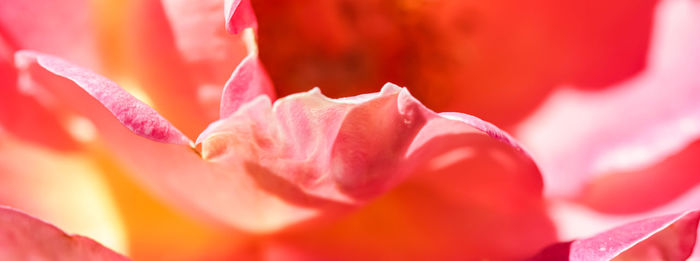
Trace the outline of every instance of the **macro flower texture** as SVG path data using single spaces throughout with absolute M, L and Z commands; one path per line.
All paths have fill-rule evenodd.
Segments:
M 250 0 L 3 0 L 0 4 L 0 260 L 174 260 L 179 261 L 282 260 L 699 260 L 700 180 L 700 4 L 698 0 L 574 1 L 540 0 L 525 4 L 514 0 L 480 1 L 442 0 L 339 0 L 315 1 Z

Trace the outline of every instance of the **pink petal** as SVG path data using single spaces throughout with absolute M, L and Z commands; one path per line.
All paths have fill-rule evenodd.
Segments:
M 531 260 L 610 260 L 614 258 L 619 258 L 623 260 L 686 260 L 691 254 L 695 244 L 700 216 L 700 212 L 693 211 L 679 214 L 674 214 L 646 219 L 626 224 L 585 239 L 576 240 L 572 242 L 562 243 L 548 247 Z
M 665 206 L 680 197 L 686 197 L 692 189 L 700 189 L 700 176 L 697 171 L 700 167 L 700 163 L 697 159 L 700 154 L 700 141 L 695 141 L 686 148 L 656 164 L 638 170 L 614 172 L 595 179 L 588 183 L 583 193 L 576 198 L 579 202 L 602 212 L 619 214 L 642 213 L 657 209 L 652 207 Z M 696 200 L 685 208 L 681 208 L 676 211 L 700 208 L 700 196 L 695 196 Z
M 509 255 L 527 254 L 551 240 L 552 234 L 540 199 L 541 183 L 537 169 L 531 160 L 509 136 L 491 125 L 477 119 L 459 114 L 437 114 L 424 107 L 405 90 L 388 83 L 379 93 L 340 99 L 331 99 L 322 95 L 317 89 L 279 99 L 273 104 L 264 96 L 245 104 L 229 117 L 212 124 L 198 139 L 203 158 L 234 173 L 246 173 L 238 176 L 250 176 L 259 189 L 278 197 L 294 208 L 313 210 L 310 214 L 293 219 L 277 213 L 278 228 L 312 218 L 333 217 L 371 202 L 407 182 L 415 185 L 426 184 L 425 195 L 445 195 L 426 198 L 412 189 L 399 200 L 416 203 L 414 211 L 428 211 L 436 214 L 422 220 L 427 230 L 432 227 L 449 235 L 444 237 L 454 239 L 467 238 L 473 243 L 489 234 L 495 237 L 484 241 L 483 254 L 496 255 L 504 249 L 514 250 Z M 470 219 L 484 225 L 484 230 L 470 231 L 468 237 L 459 236 L 469 228 L 453 223 L 437 228 L 430 222 L 446 218 L 443 213 L 449 213 L 456 219 L 465 220 Z M 532 240 L 527 244 L 511 244 L 494 238 L 513 234 L 526 235 Z M 511 214 L 494 217 L 474 210 L 492 208 L 497 212 Z M 453 244 L 445 244 L 446 256 L 462 252 Z M 532 237 L 524 227 L 541 229 L 540 238 Z M 273 215 L 274 208 L 259 208 L 255 211 L 266 211 L 257 216 Z M 434 238 L 414 231 L 415 238 Z M 523 216 L 522 220 L 514 222 L 511 215 Z M 492 198 L 507 197 L 502 200 L 486 200 Z M 434 254 L 434 250 L 422 254 Z M 371 214 L 356 214 L 365 217 Z M 334 242 L 342 245 L 342 240 Z
M 280 99 L 275 105 L 278 115 L 296 116 L 297 133 L 280 139 L 305 144 L 321 144 L 310 147 L 318 149 L 299 151 L 301 161 L 308 166 L 319 166 L 322 172 L 324 161 L 330 161 L 329 174 L 315 176 L 311 167 L 303 169 L 310 180 L 296 180 L 308 193 L 350 201 L 362 207 L 331 222 L 323 222 L 311 228 L 288 231 L 274 237 L 270 245 L 262 247 L 272 259 L 319 260 L 514 260 L 534 254 L 539 248 L 554 241 L 553 229 L 546 216 L 540 195 L 541 184 L 536 167 L 524 153 L 501 131 L 486 123 L 472 117 L 459 114 L 447 114 L 450 118 L 425 110 L 404 91 L 388 84 L 380 94 L 334 100 L 323 97 L 317 91 Z M 306 120 L 315 113 L 315 118 L 327 120 L 338 127 L 321 129 L 310 127 L 319 122 Z M 326 146 L 331 147 L 331 159 L 314 159 L 321 149 Z M 331 101 L 349 103 L 334 110 Z M 336 133 L 335 138 L 318 138 L 325 133 Z M 307 111 L 300 106 L 320 104 Z M 228 151 L 231 155 L 242 156 L 238 151 Z M 247 136 L 239 136 L 241 140 L 250 140 Z M 324 187 L 323 181 L 334 184 Z M 287 168 L 285 174 L 295 168 Z M 261 121 L 271 123 L 275 120 Z
M 317 211 L 298 206 L 290 206 L 269 191 L 261 190 L 257 181 L 246 175 L 236 174 L 247 172 L 243 169 L 225 168 L 202 160 L 188 144 L 189 140 L 181 134 L 154 111 L 127 94 L 112 82 L 85 70 L 71 65 L 57 58 L 27 51 L 18 52 L 17 60 L 26 78 L 45 88 L 56 97 L 61 110 L 66 110 L 87 117 L 93 121 L 104 141 L 119 160 L 143 183 L 147 185 L 157 194 L 167 201 L 184 208 L 190 213 L 216 219 L 224 223 L 254 231 L 267 231 L 312 216 Z M 145 139 L 134 134 L 150 138 Z
M 234 71 L 230 79 L 226 82 L 221 99 L 220 108 L 220 118 L 226 118 L 232 114 L 242 105 L 261 95 L 267 95 L 268 99 L 275 100 L 274 90 L 271 82 L 255 53 L 253 53 L 244 59 L 238 67 Z
M 13 58 L 14 50 L 0 37 L 0 129 L 3 129 L 25 140 L 35 142 L 55 149 L 64 150 L 76 149 L 77 145 L 73 139 L 67 132 L 59 120 L 52 112 L 47 110 L 40 102 L 29 94 L 19 89 L 17 85 L 17 71 L 14 67 L 13 62 Z
M 77 153 L 57 152 L 53 150 L 23 142 L 10 135 L 0 132 L 0 205 L 10 206 L 21 209 L 34 216 L 47 220 L 69 231 L 79 233 L 90 237 L 118 251 L 124 250 L 126 244 L 121 217 L 117 211 L 116 203 L 109 187 L 101 172 L 86 155 Z M 83 214 L 86 209 L 90 210 L 88 215 Z
M 46 86 L 61 100 L 72 100 L 73 110 L 92 119 L 107 145 L 136 176 L 142 182 L 163 198 L 189 211 L 252 232 L 270 232 L 316 218 L 335 217 L 375 199 L 418 173 L 430 173 L 457 164 L 456 170 L 448 172 L 460 176 L 471 170 L 489 174 L 496 168 L 501 175 L 491 174 L 497 180 L 473 182 L 465 181 L 453 189 L 458 199 L 464 185 L 488 182 L 490 192 L 506 191 L 527 203 L 513 205 L 518 200 L 504 200 L 500 203 L 480 202 L 503 211 L 523 214 L 526 224 L 545 224 L 535 226 L 503 225 L 511 214 L 504 215 L 489 227 L 507 227 L 521 230 L 525 227 L 547 227 L 540 196 L 541 182 L 536 168 L 529 157 L 501 131 L 476 119 L 455 115 L 443 116 L 426 109 L 405 90 L 389 84 L 379 93 L 334 100 L 313 91 L 284 98 L 271 104 L 267 96 L 260 96 L 241 106 L 230 116 L 212 124 L 198 139 L 204 161 L 187 146 L 185 137 L 149 108 L 127 95 L 114 84 L 55 58 L 28 52 L 18 54 L 35 81 L 52 84 Z M 545 233 L 542 239 L 531 241 L 532 245 L 514 244 L 509 247 L 519 249 L 521 254 L 547 243 L 550 234 Z M 453 184 L 453 178 L 438 179 L 437 186 Z M 56 76 L 67 77 L 80 88 L 67 81 L 59 81 Z M 491 164 L 489 168 L 459 162 Z M 122 110 L 124 104 L 129 104 L 130 110 Z M 109 96 L 100 96 L 106 92 L 117 94 Z M 135 133 L 152 139 L 139 138 Z
M 128 259 L 108 249 L 88 238 L 80 236 L 72 236 L 67 234 L 53 226 L 28 215 L 6 207 L 0 207 L 0 260 L 54 260 L 58 261 L 89 260 L 103 260 L 107 261 L 114 260 L 126 261 Z
M 101 110 L 90 106 L 99 105 L 93 101 L 98 102 L 108 110 L 126 127 L 138 135 L 160 142 L 176 144 L 189 144 L 189 139 L 151 108 L 138 100 L 112 82 L 103 77 L 55 57 L 29 51 L 21 51 L 16 54 L 16 66 L 25 73 L 24 77 L 49 81 L 42 86 L 63 101 L 71 101 L 72 105 L 87 115 L 94 117 L 100 115 L 89 110 Z M 64 84 L 51 84 L 50 80 L 57 81 L 61 77 L 73 81 L 79 88 Z M 92 99 L 81 99 L 85 94 L 89 95 Z M 55 74 L 54 78 L 45 73 Z M 101 119 L 92 119 L 98 121 Z
M 69 0 L 63 1 L 41 0 L 33 1 L 11 0 L 5 0 L 0 3 L 0 38 L 7 41 L 14 50 L 25 49 L 32 49 L 67 58 L 81 65 L 96 68 L 101 65 L 98 59 L 95 20 L 91 11 L 92 3 L 88 0 Z
M 250 0 L 225 0 L 225 6 L 226 28 L 227 31 L 233 34 L 237 34 L 246 28 L 257 28 L 257 24 L 256 17 L 251 5 Z
M 669 180 L 656 185 L 655 190 L 663 190 L 664 195 L 681 193 L 694 185 L 671 181 L 661 169 L 682 173 L 675 176 L 690 177 L 694 170 L 688 161 L 676 160 L 679 164 L 674 168 L 654 166 L 667 158 L 685 149 L 700 136 L 700 108 L 696 102 L 700 96 L 700 79 L 695 69 L 700 67 L 700 6 L 697 2 L 684 0 L 668 0 L 661 3 L 657 10 L 657 22 L 647 69 L 640 75 L 608 90 L 588 93 L 568 89 L 556 93 L 531 118 L 522 125 L 518 136 L 524 141 L 541 164 L 549 195 L 575 197 L 585 192 L 586 185 L 597 179 L 609 179 L 601 174 L 618 173 L 629 173 L 624 175 L 640 179 L 640 183 L 651 184 L 650 180 Z M 662 203 L 658 200 L 648 201 L 636 200 L 633 211 L 647 210 Z M 622 192 L 627 184 L 617 183 L 623 187 L 608 187 L 610 193 Z M 697 184 L 697 178 L 690 183 Z M 617 201 L 622 204 L 627 201 Z
M 78 0 L 70 0 L 61 2 L 51 1 L 35 1 L 31 2 L 11 0 L 0 2 L 0 127 L 23 139 L 61 150 L 72 150 L 76 148 L 77 144 L 65 129 L 61 120 L 44 106 L 45 101 L 31 96 L 31 90 L 21 90 L 17 85 L 17 72 L 13 65 L 15 50 L 25 48 L 38 49 L 70 58 L 82 64 L 94 66 L 99 66 L 96 53 L 95 33 L 90 15 L 88 1 Z M 53 25 L 61 23 L 60 29 Z M 34 19 L 39 16 L 43 19 Z

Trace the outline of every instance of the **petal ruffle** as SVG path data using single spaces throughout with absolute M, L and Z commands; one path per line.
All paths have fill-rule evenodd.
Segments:
M 220 118 L 226 118 L 232 114 L 242 105 L 261 95 L 265 95 L 271 100 L 275 100 L 275 93 L 271 82 L 258 58 L 256 53 L 250 53 L 234 71 L 224 87 L 220 104 Z
M 127 261 L 128 259 L 104 247 L 92 240 L 83 236 L 68 235 L 55 227 L 28 215 L 6 207 L 0 207 L 0 259 L 13 261 L 16 260 L 36 260 L 79 261 L 84 260 Z
M 501 131 L 480 121 L 471 121 L 448 114 L 436 114 L 424 107 L 405 90 L 388 83 L 379 93 L 335 100 L 325 97 L 316 89 L 306 93 L 294 95 L 280 99 L 273 105 L 266 99 L 258 99 L 242 107 L 230 117 L 214 123 L 200 135 L 197 141 L 202 147 L 202 155 L 207 160 L 229 163 L 243 160 L 256 162 L 313 194 L 345 202 L 351 202 L 380 195 L 390 187 L 399 183 L 417 163 L 404 160 L 420 153 L 427 153 L 423 159 L 430 159 L 437 151 L 429 153 L 420 150 L 433 139 L 440 136 L 458 133 L 487 136 L 506 142 L 514 150 L 522 150 Z M 534 166 L 523 152 L 521 162 L 530 162 L 529 168 Z M 252 141 L 243 143 L 244 146 L 235 146 L 246 140 Z M 445 130 L 441 132 L 439 127 L 431 126 L 442 126 Z
M 496 256 L 500 253 L 509 253 L 510 257 L 529 254 L 553 238 L 540 197 L 541 182 L 537 169 L 530 159 L 508 135 L 489 124 L 475 118 L 460 114 L 437 114 L 425 108 L 404 89 L 388 84 L 382 92 L 341 99 L 328 99 L 317 90 L 285 97 L 272 104 L 264 97 L 244 105 L 229 117 L 211 125 L 198 139 L 203 158 L 242 175 L 252 175 L 255 182 L 246 181 L 280 198 L 292 207 L 307 208 L 322 212 L 295 220 L 300 221 L 313 217 L 333 216 L 366 204 L 381 204 L 371 210 L 358 209 L 346 223 L 361 224 L 380 216 L 376 211 L 384 207 L 394 208 L 390 202 L 403 202 L 399 210 L 386 212 L 386 226 L 392 228 L 385 241 L 389 242 L 397 238 L 417 238 L 413 245 L 400 243 L 400 247 L 413 248 L 425 258 L 442 250 L 445 257 L 464 257 L 462 244 L 458 248 L 453 242 L 472 242 L 482 247 L 472 252 L 473 256 Z M 341 225 L 322 228 L 318 235 L 338 233 L 341 239 L 323 245 L 325 240 L 311 236 L 298 240 L 310 243 L 315 252 L 329 254 L 333 248 L 340 253 L 350 253 L 336 247 L 356 245 L 358 238 L 372 235 L 372 229 L 364 229 L 333 231 L 345 227 Z M 400 216 L 426 212 L 415 220 L 437 231 L 434 235 L 424 231 L 406 229 L 404 223 L 389 225 Z M 366 244 L 367 252 L 350 254 L 360 259 L 388 255 L 395 257 L 412 252 L 382 251 L 382 244 Z M 487 236 L 528 236 L 530 244 L 511 245 Z M 422 238 L 441 237 L 450 242 L 421 249 Z M 283 212 L 275 213 L 274 208 L 259 208 L 260 216 L 285 216 Z M 469 220 L 481 224 L 484 230 L 474 230 L 455 220 Z M 540 237 L 534 237 L 526 231 L 526 227 L 540 229 Z M 372 203 L 387 192 L 393 200 Z M 489 209 L 498 214 L 484 214 L 474 209 Z M 410 188 L 395 193 L 396 186 Z M 339 202 L 351 207 L 337 209 Z M 445 197 L 423 197 L 434 193 Z M 510 220 L 514 215 L 523 217 L 517 221 Z M 452 213 L 449 219 L 444 213 Z
M 696 145 L 690 145 L 700 137 L 700 108 L 696 102 L 700 95 L 700 78 L 694 70 L 700 66 L 700 6 L 697 2 L 682 0 L 669 0 L 661 3 L 657 10 L 657 21 L 648 67 L 644 73 L 609 90 L 588 93 L 566 89 L 554 94 L 543 107 L 520 127 L 519 136 L 540 161 L 549 195 L 576 197 L 586 193 L 613 195 L 625 191 L 631 183 L 619 182 L 626 175 L 638 185 L 660 190 L 666 201 L 697 184 L 698 180 L 694 177 L 692 155 L 668 157 L 678 153 L 694 153 Z M 614 211 L 643 211 L 664 203 L 657 200 L 638 200 L 630 206 L 624 206 L 624 200 L 606 202 L 606 209 Z M 585 190 L 590 182 L 599 183 L 594 190 Z M 663 162 L 667 159 L 674 163 L 675 167 Z M 677 179 L 666 176 L 669 171 L 674 175 Z M 616 202 L 621 203 L 616 207 L 610 205 Z M 691 182 L 675 182 L 681 179 Z
M 540 260 L 584 260 L 601 261 L 614 259 L 619 260 L 686 260 L 691 254 L 696 241 L 700 212 L 693 211 L 679 214 L 674 214 L 646 219 L 626 224 L 585 239 L 575 240 L 571 242 L 555 244 L 545 249 L 535 257 L 529 260 L 535 261 Z

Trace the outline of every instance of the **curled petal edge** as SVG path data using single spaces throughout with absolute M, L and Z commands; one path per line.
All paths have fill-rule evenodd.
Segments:
M 136 134 L 154 141 L 172 144 L 190 145 L 191 141 L 187 137 L 156 111 L 124 90 L 115 83 L 93 72 L 71 64 L 59 58 L 53 56 L 31 51 L 22 50 L 15 53 L 15 64 L 22 74 L 20 77 L 31 78 L 32 69 L 37 66 L 57 76 L 70 80 L 100 103 L 116 117 L 123 125 Z M 65 90 L 51 90 L 51 92 L 61 92 Z M 49 89 L 55 86 L 42 86 Z

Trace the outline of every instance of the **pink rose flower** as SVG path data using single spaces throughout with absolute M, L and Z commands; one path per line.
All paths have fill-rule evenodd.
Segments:
M 73 207 L 50 210 L 30 180 L 16 178 L 29 173 L 47 181 L 39 172 L 61 171 L 61 166 L 77 166 L 76 173 L 127 173 L 146 189 L 181 212 L 197 218 L 212 234 L 203 241 L 183 230 L 172 246 L 195 247 L 188 257 L 186 249 L 148 249 L 134 236 L 108 243 L 133 259 L 228 260 L 484 260 L 609 260 L 613 258 L 683 260 L 691 256 L 697 236 L 699 213 L 687 207 L 675 209 L 678 214 L 646 214 L 632 222 L 604 231 L 596 227 L 594 235 L 577 234 L 578 240 L 556 243 L 573 218 L 560 211 L 559 202 L 573 199 L 597 208 L 605 202 L 555 194 L 562 161 L 582 162 L 574 179 L 563 179 L 562 186 L 586 187 L 594 165 L 620 146 L 675 133 L 664 128 L 652 129 L 626 141 L 627 136 L 657 118 L 641 116 L 630 118 L 629 132 L 607 132 L 611 137 L 590 150 L 593 156 L 569 155 L 547 147 L 553 145 L 578 148 L 583 146 L 532 141 L 528 133 L 540 135 L 553 128 L 552 139 L 572 123 L 546 123 L 559 117 L 537 116 L 559 106 L 546 104 L 518 133 L 533 147 L 538 165 L 515 139 L 495 126 L 465 113 L 434 113 L 406 90 L 388 82 L 379 92 L 335 99 L 324 96 L 318 88 L 278 98 L 258 55 L 256 36 L 257 23 L 250 1 L 144 1 L 90 5 L 78 0 L 69 4 L 45 3 L 46 11 L 19 1 L 8 1 L 0 19 L 0 81 L 3 85 L 0 153 L 24 161 L 33 156 L 46 163 L 27 167 L 14 161 L 0 161 L 2 177 L 27 187 L 0 196 L 0 203 L 26 208 L 52 222 L 62 212 L 86 213 L 80 197 L 65 204 Z M 86 237 L 73 236 L 20 211 L 4 207 L 0 209 L 0 256 L 4 260 L 42 259 L 51 260 L 128 260 Z M 613 98 L 636 106 L 658 92 L 658 81 L 669 81 L 690 100 L 695 84 L 685 63 L 693 58 L 666 55 L 670 48 L 661 44 L 659 59 L 678 58 L 659 62 L 627 92 L 601 91 L 593 104 L 613 104 Z M 131 14 L 133 19 L 120 30 L 99 30 L 91 27 L 115 27 L 111 14 L 94 22 L 93 10 L 115 10 Z M 658 118 L 669 120 L 692 118 L 692 103 L 659 108 Z M 54 16 L 66 26 L 49 36 L 50 24 L 38 22 L 23 11 Z M 617 106 L 600 106 L 600 114 L 583 99 L 579 104 L 597 120 L 616 112 Z M 676 4 L 693 5 L 684 0 L 668 1 L 669 15 L 661 11 L 659 22 L 677 16 Z M 614 202 L 614 211 L 649 210 L 645 204 Z M 98 174 L 72 175 L 66 183 L 98 177 L 90 186 L 110 179 Z M 99 213 L 110 213 L 111 195 L 103 195 L 97 205 Z M 239 36 L 228 36 L 212 17 L 220 17 L 221 8 L 225 9 L 226 29 Z M 61 183 L 46 186 L 60 188 L 59 196 L 72 188 Z M 664 193 L 675 193 L 678 183 L 662 186 Z M 121 231 L 119 219 L 102 223 Z M 641 184 L 656 180 L 654 174 L 642 175 Z M 694 135 L 685 135 L 672 145 L 694 140 Z M 86 68 L 92 68 L 120 82 L 123 86 Z M 541 167 L 548 187 L 544 199 Z M 601 194 L 618 184 L 605 182 Z M 612 129 L 605 120 L 592 126 Z M 122 205 L 128 215 L 135 203 Z M 66 164 L 68 155 L 74 155 L 75 164 Z M 223 245 L 211 238 L 233 241 Z M 127 224 L 126 233 L 139 233 Z M 586 129 L 573 135 L 590 136 Z M 230 63 L 239 64 L 230 74 Z M 673 151 L 654 148 L 654 153 Z

